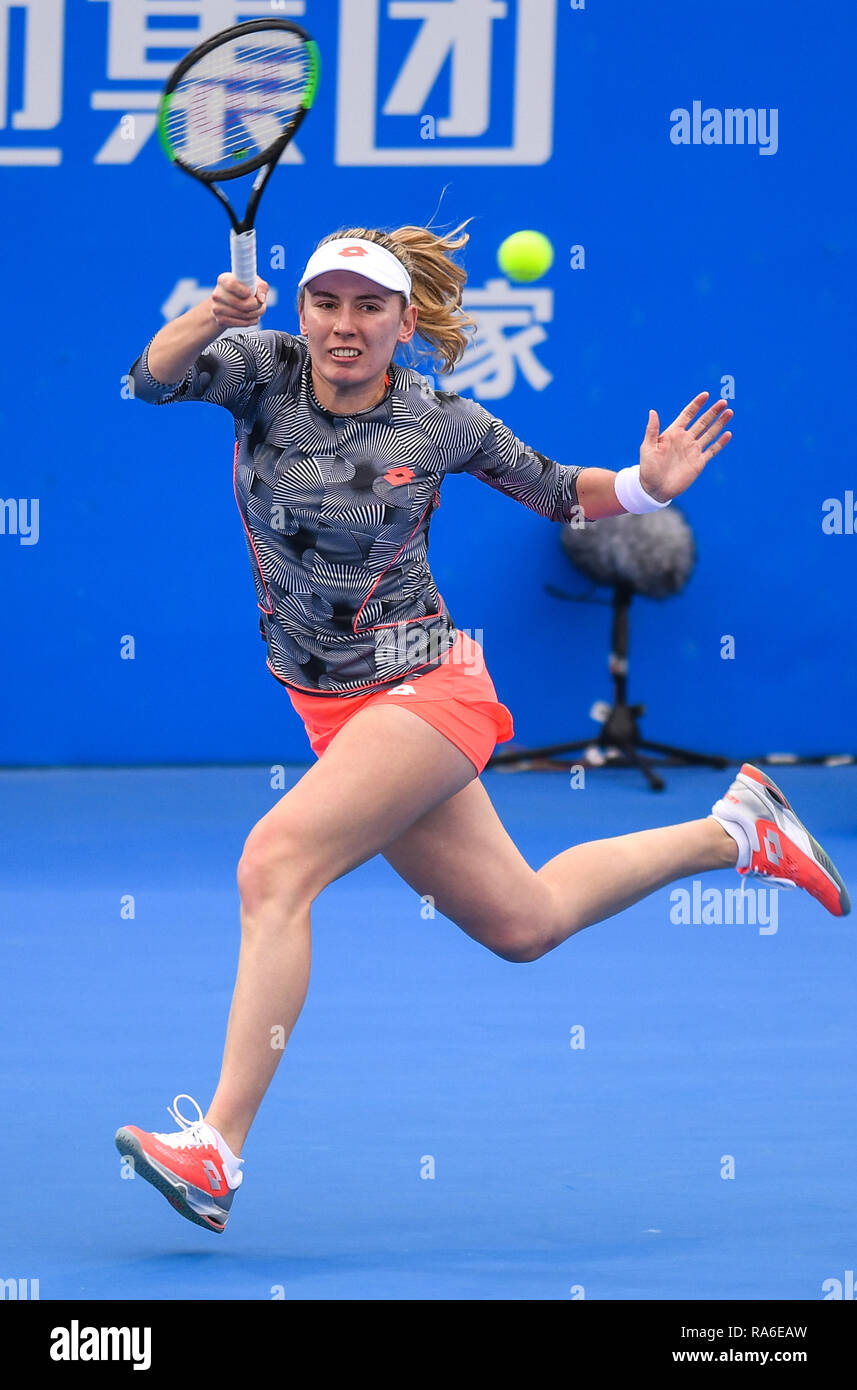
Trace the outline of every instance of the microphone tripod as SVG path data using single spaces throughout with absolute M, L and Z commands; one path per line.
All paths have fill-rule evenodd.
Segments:
M 634 591 L 630 584 L 618 583 L 613 586 L 611 650 L 607 666 L 613 681 L 613 701 L 611 706 L 600 700 L 592 706 L 591 716 L 603 725 L 600 734 L 591 738 L 530 749 L 508 750 L 492 756 L 487 765 L 487 769 L 529 770 L 543 767 L 569 770 L 576 766 L 597 767 L 606 765 L 639 768 L 652 790 L 663 790 L 666 784 L 654 770 L 652 762 L 641 750 L 657 753 L 674 765 L 700 765 L 723 770 L 736 760 L 717 755 L 706 754 L 646 739 L 642 736 L 638 721 L 645 712 L 644 704 L 627 704 L 627 688 L 629 641 L 629 610 Z M 560 760 L 561 755 L 585 750 L 586 758 L 572 761 Z M 577 598 L 546 586 L 554 597 Z M 584 598 L 577 601 L 602 601 Z

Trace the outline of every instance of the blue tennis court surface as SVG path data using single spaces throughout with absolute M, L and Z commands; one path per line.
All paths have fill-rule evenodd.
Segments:
M 41 1299 L 692 1299 L 821 1299 L 824 1283 L 854 1268 L 857 915 L 835 920 L 803 893 L 780 893 L 770 922 L 674 922 L 681 881 L 530 964 L 502 962 L 424 906 L 379 856 L 327 888 L 313 908 L 314 957 L 309 999 L 245 1148 L 245 1178 L 223 1237 L 186 1223 L 142 1179 L 123 1180 L 112 1134 L 121 1123 L 172 1131 L 166 1106 L 182 1091 L 207 1104 L 216 1082 L 239 945 L 235 867 L 246 833 L 277 798 L 267 768 L 7 772 L 0 776 L 3 1049 L 2 1278 L 38 1279 Z M 573 790 L 562 772 L 483 775 L 504 824 L 534 868 L 570 844 L 706 814 L 732 774 L 668 769 L 668 790 L 655 796 L 632 771 L 589 773 L 585 789 Z M 770 770 L 856 892 L 857 768 Z M 732 872 L 703 875 L 700 891 L 738 886 Z M 286 767 L 287 788 L 304 771 Z

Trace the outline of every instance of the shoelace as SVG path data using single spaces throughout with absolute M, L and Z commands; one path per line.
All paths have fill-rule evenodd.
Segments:
M 754 869 L 747 869 L 741 874 L 742 888 L 741 898 L 745 897 L 746 883 L 746 879 L 751 877 L 762 880 L 767 880 L 769 885 L 776 885 L 785 889 L 795 889 L 797 886 L 793 880 L 778 877 L 764 869 L 752 870 Z
M 204 1119 L 202 1109 L 196 1099 L 186 1093 L 182 1093 L 174 1098 L 173 1105 L 166 1108 L 180 1128 L 178 1133 L 166 1134 L 158 1133 L 155 1137 L 174 1148 L 198 1146 L 216 1150 L 226 1171 L 228 1186 L 233 1189 L 240 1185 L 243 1180 L 243 1160 L 239 1160 L 236 1166 L 224 1159 L 214 1132 Z M 184 1115 L 177 1104 L 181 1099 L 187 1099 L 196 1107 L 198 1117 L 194 1122 Z
M 202 1133 L 203 1128 L 207 1128 L 202 1109 L 194 1098 L 184 1092 L 175 1097 L 172 1106 L 167 1106 L 168 1112 L 180 1128 L 180 1132 L 172 1134 L 157 1134 L 158 1138 L 176 1148 L 187 1147 L 202 1144 L 211 1147 L 211 1139 Z M 180 1109 L 178 1104 L 181 1099 L 187 1099 L 194 1105 L 198 1113 L 198 1117 L 194 1122 L 185 1116 Z

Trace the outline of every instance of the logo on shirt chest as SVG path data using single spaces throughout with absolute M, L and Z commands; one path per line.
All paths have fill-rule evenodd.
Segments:
M 381 475 L 386 482 L 392 486 L 398 486 L 406 484 L 410 482 L 416 477 L 416 472 L 409 466 L 405 465 L 401 465 L 388 469 L 385 473 Z

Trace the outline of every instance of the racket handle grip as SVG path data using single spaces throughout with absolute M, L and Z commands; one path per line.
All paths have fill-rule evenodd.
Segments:
M 240 282 L 246 285 L 255 293 L 257 277 L 256 242 L 256 231 L 252 229 L 238 234 L 233 230 L 230 234 L 231 264 L 232 272 Z

